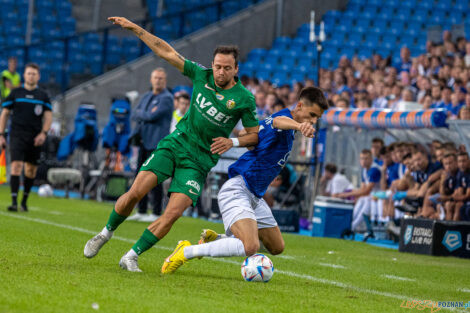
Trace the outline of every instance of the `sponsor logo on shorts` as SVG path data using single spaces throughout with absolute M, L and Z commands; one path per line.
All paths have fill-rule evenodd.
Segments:
M 199 183 L 193 180 L 188 180 L 190 181 L 187 181 L 186 185 L 188 185 L 196 189 L 198 193 L 199 191 L 200 193 L 200 187 Z M 191 192 L 191 189 L 190 190 Z

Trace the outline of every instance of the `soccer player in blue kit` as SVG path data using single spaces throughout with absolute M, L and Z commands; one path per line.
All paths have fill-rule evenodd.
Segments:
M 255 254 L 260 248 L 260 241 L 269 252 L 274 255 L 282 253 L 284 249 L 284 241 L 270 208 L 262 198 L 271 182 L 276 178 L 287 161 L 294 141 L 294 131 L 300 131 L 305 137 L 314 137 L 314 125 L 328 107 L 328 103 L 321 89 L 314 87 L 308 87 L 301 90 L 298 103 L 294 110 L 284 109 L 260 122 L 259 135 L 259 143 L 254 149 L 245 153 L 233 164 L 229 168 L 229 179 L 222 187 L 218 195 L 218 200 L 226 234 L 220 235 L 211 230 L 204 230 L 198 245 L 192 245 L 186 240 L 180 241 L 172 254 L 164 260 L 161 273 L 172 273 L 189 260 L 194 258 L 209 257 L 249 256 Z

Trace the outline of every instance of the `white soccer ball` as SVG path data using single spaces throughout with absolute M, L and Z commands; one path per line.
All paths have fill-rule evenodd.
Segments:
M 241 266 L 241 272 L 242 276 L 246 281 L 251 282 L 268 282 L 272 278 L 274 270 L 273 264 L 271 260 L 266 256 L 262 254 L 258 253 L 248 257 L 244 260 Z
M 53 191 L 52 187 L 48 184 L 44 184 L 40 186 L 39 185 L 38 191 L 38 195 L 41 197 L 51 197 L 53 195 Z

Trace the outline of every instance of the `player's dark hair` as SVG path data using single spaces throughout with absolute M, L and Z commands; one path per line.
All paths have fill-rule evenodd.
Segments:
M 361 154 L 365 154 L 372 155 L 371 150 L 367 149 L 363 149 L 361 152 Z
M 181 93 L 176 93 L 178 94 L 174 97 L 177 99 L 183 98 L 189 100 L 190 100 L 190 97 L 188 93 L 184 92 L 179 92 Z
M 387 147 L 383 146 L 381 149 L 380 148 L 379 155 L 384 156 L 382 155 L 386 155 L 389 151 Z
M 325 97 L 323 92 L 320 88 L 314 87 L 307 87 L 302 89 L 299 96 L 299 100 L 303 100 L 305 104 L 310 106 L 315 104 L 319 105 L 322 110 L 326 111 L 328 108 L 328 102 Z
M 220 45 L 222 46 L 217 46 L 215 50 L 214 49 L 213 57 L 214 57 L 218 54 L 223 54 L 227 55 L 230 54 L 234 57 L 235 61 L 235 67 L 238 67 L 238 64 L 240 52 L 238 47 L 234 45 Z
M 337 168 L 335 164 L 329 163 L 325 165 L 325 171 L 328 171 L 329 173 L 336 174 L 337 170 Z
M 469 158 L 469 155 L 465 152 L 462 151 L 458 153 L 457 156 L 464 156 L 468 158 Z
M 372 143 L 380 143 L 383 147 L 384 145 L 384 141 L 380 138 L 376 137 L 372 139 Z
M 40 69 L 41 68 L 37 65 L 39 64 L 34 63 L 29 63 L 25 65 L 25 71 L 28 68 L 32 68 L 37 70 L 39 73 Z
M 445 159 L 451 157 L 455 160 L 457 159 L 457 155 L 454 153 L 448 153 L 444 155 L 443 159 Z

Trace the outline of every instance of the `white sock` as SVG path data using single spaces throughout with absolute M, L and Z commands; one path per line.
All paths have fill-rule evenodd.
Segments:
M 125 256 L 128 257 L 138 257 L 138 254 L 131 248 L 126 254 Z
M 107 239 L 108 237 L 108 241 L 113 235 L 114 231 L 112 231 L 108 230 L 105 226 L 101 232 L 102 236 L 103 234 Z
M 221 238 L 221 239 L 204 244 L 199 245 L 195 245 L 189 246 L 184 249 L 184 256 L 188 259 L 205 256 L 216 257 L 241 256 L 246 256 L 244 246 L 241 240 L 237 238 Z

